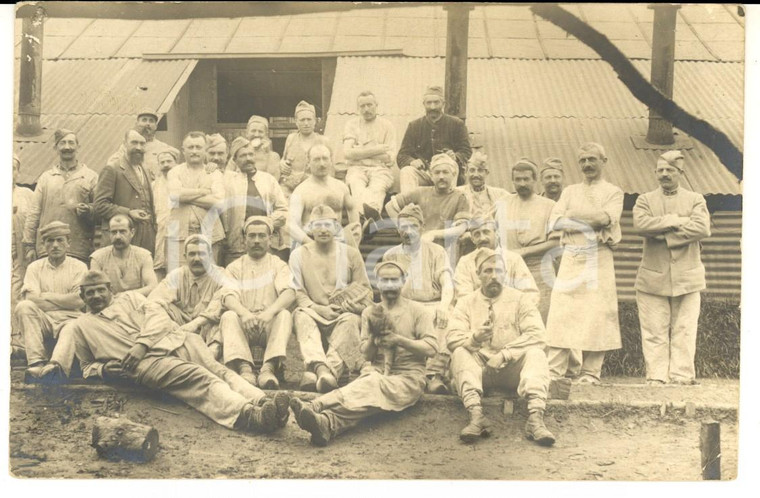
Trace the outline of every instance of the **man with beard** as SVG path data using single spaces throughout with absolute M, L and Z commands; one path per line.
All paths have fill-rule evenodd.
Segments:
M 550 446 L 556 441 L 545 425 L 543 419 L 550 380 L 547 360 L 544 350 L 544 326 L 539 313 L 530 297 L 520 291 L 504 286 L 505 266 L 500 254 L 488 248 L 480 248 L 476 254 L 476 265 L 481 285 L 479 290 L 459 300 L 453 314 L 447 338 L 448 347 L 452 354 L 452 371 L 457 390 L 469 415 L 469 424 L 460 432 L 460 439 L 469 443 L 489 435 L 491 424 L 483 414 L 481 403 L 484 388 L 497 387 L 517 390 L 519 396 L 527 399 L 528 418 L 525 429 L 525 436 L 543 446 Z
M 266 216 L 250 216 L 242 227 L 247 253 L 227 266 L 226 272 L 233 281 L 225 284 L 221 299 L 226 311 L 221 317 L 220 325 L 223 353 L 223 362 L 253 384 L 265 389 L 278 389 L 286 355 L 286 350 L 292 327 L 292 317 L 288 310 L 295 301 L 295 291 L 290 287 L 291 275 L 286 263 L 269 253 L 269 243 L 273 228 L 273 222 Z M 257 378 L 253 371 L 254 361 L 251 349 L 254 346 L 265 347 L 263 363 Z
M 460 258 L 457 264 L 454 277 L 456 293 L 459 299 L 474 292 L 480 288 L 480 279 L 478 275 L 476 261 L 477 249 L 488 248 L 500 253 L 505 263 L 505 276 L 504 285 L 521 291 L 530 296 L 535 305 L 539 302 L 539 292 L 532 275 L 522 258 L 517 254 L 500 247 L 497 241 L 498 234 L 495 220 L 475 218 L 471 223 L 470 234 L 476 250 Z
M 45 247 L 39 228 L 55 221 L 66 223 L 70 228 L 68 254 L 86 263 L 93 249 L 94 223 L 93 197 L 98 179 L 97 174 L 77 159 L 79 144 L 76 134 L 70 130 L 60 129 L 54 133 L 54 147 L 59 157 L 59 163 L 40 175 L 24 223 L 23 244 L 26 261 L 30 262 L 46 256 Z
M 169 145 L 159 140 L 155 137 L 159 116 L 151 108 L 144 108 L 137 114 L 135 125 L 133 129 L 145 138 L 144 155 L 143 165 L 151 181 L 158 177 L 159 173 L 158 160 L 157 156 L 162 151 L 170 147 Z M 118 158 L 125 153 L 124 144 L 121 144 L 117 152 L 112 155 L 108 162 L 118 162 Z
M 201 233 L 211 239 L 213 246 L 213 260 L 219 262 L 222 243 L 225 235 L 219 214 L 213 207 L 224 200 L 224 181 L 221 171 L 208 172 L 206 168 L 206 136 L 203 132 L 193 131 L 185 136 L 182 146 L 185 162 L 172 169 L 167 175 L 170 199 L 173 205 L 170 213 L 168 238 L 169 248 L 167 255 L 169 271 L 184 263 L 183 257 L 177 250 L 189 236 Z
M 456 177 L 457 163 L 446 154 L 438 154 L 431 159 L 430 166 L 430 174 L 434 183 L 434 187 L 420 187 L 394 196 L 386 205 L 386 211 L 391 218 L 397 218 L 400 211 L 407 205 L 413 203 L 420 207 L 426 222 L 422 236 L 424 240 L 437 243 L 446 247 L 456 242 L 461 235 L 467 230 L 467 223 L 470 216 L 470 207 L 464 193 L 455 190 L 454 185 Z
M 135 233 L 134 224 L 129 216 L 117 214 L 109 222 L 111 246 L 107 246 L 97 250 L 92 254 L 90 264 L 91 269 L 105 272 L 112 283 L 112 291 L 116 293 L 132 290 L 144 296 L 148 295 L 158 283 L 153 268 L 153 260 L 149 251 L 139 247 L 132 246 L 131 241 Z
M 434 326 L 438 342 L 438 354 L 428 359 L 426 372 L 427 382 L 427 391 L 434 394 L 444 394 L 448 392 L 444 379 L 449 360 L 448 352 L 445 347 L 445 335 L 450 309 L 454 300 L 454 287 L 452 279 L 452 269 L 447 253 L 441 246 L 421 239 L 421 234 L 425 223 L 422 211 L 416 204 L 408 204 L 400 212 L 397 219 L 397 225 L 402 244 L 391 248 L 383 254 L 383 261 L 393 261 L 405 268 L 408 275 L 402 293 L 402 297 L 421 304 L 426 308 L 433 311 Z
M 225 202 L 222 218 L 226 233 L 225 248 L 225 263 L 228 265 L 247 253 L 245 237 L 243 230 L 244 222 L 252 216 L 265 216 L 271 219 L 272 227 L 271 248 L 282 260 L 287 261 L 289 239 L 286 235 L 286 227 L 288 203 L 276 179 L 265 171 L 258 170 L 256 166 L 256 151 L 250 139 L 238 137 L 232 142 L 230 165 L 224 172 Z
M 370 318 L 374 309 L 368 308 L 363 311 L 361 322 L 361 352 L 369 365 L 363 369 L 361 376 L 346 386 L 321 396 L 310 402 L 304 402 L 297 398 L 291 398 L 291 406 L 299 427 L 311 433 L 311 444 L 322 447 L 336 436 L 355 426 L 364 419 L 385 412 L 400 412 L 414 405 L 422 395 L 425 384 L 424 376 L 425 358 L 432 356 L 437 352 L 437 340 L 432 329 L 432 320 L 424 307 L 403 297 L 401 291 L 405 284 L 405 273 L 401 266 L 393 262 L 380 262 L 375 268 L 377 286 L 381 293 L 381 303 L 374 306 L 381 308 L 388 324 L 385 335 L 377 335 L 372 329 Z M 389 350 L 394 350 L 390 372 L 384 373 L 387 360 L 384 356 Z
M 486 155 L 479 151 L 475 151 L 469 159 L 465 173 L 466 184 L 455 188 L 460 192 L 464 193 L 470 206 L 471 214 L 473 218 L 494 218 L 498 209 L 497 203 L 512 195 L 504 189 L 486 185 L 486 180 L 489 175 L 488 160 Z
M 346 124 L 343 137 L 343 151 L 347 165 L 346 183 L 349 187 L 352 197 L 363 204 L 359 211 L 365 218 L 377 221 L 380 217 L 386 194 L 393 184 L 393 176 L 390 169 L 395 163 L 396 145 L 395 129 L 389 121 L 377 115 L 377 99 L 371 91 L 362 91 L 357 98 L 358 117 L 349 120 Z
M 216 133 L 211 135 L 206 135 L 206 152 L 207 156 L 206 171 L 209 173 L 216 171 L 224 172 L 227 164 L 228 156 L 228 151 L 227 142 L 221 134 Z
M 423 97 L 425 116 L 410 122 L 404 135 L 397 159 L 400 170 L 400 189 L 402 194 L 421 186 L 435 185 L 429 169 L 433 155 L 443 153 L 449 155 L 456 165 L 455 179 L 460 175 L 472 153 L 467 129 L 463 121 L 456 117 L 444 113 L 445 104 L 443 89 L 439 86 L 432 86 L 427 88 Z
M 27 376 L 33 378 L 42 376 L 44 368 L 50 357 L 49 352 L 51 343 L 57 340 L 66 323 L 80 315 L 83 304 L 78 294 L 78 282 L 87 271 L 87 266 L 79 260 L 67 257 L 70 229 L 68 225 L 59 221 L 54 221 L 40 228 L 40 235 L 45 247 L 46 258 L 39 259 L 29 264 L 24 279 L 22 290 L 22 299 L 17 305 L 14 312 L 18 319 L 28 364 Z M 56 347 L 52 359 L 67 364 L 65 358 L 70 355 L 73 360 L 73 349 L 61 348 Z
M 552 211 L 548 229 L 562 231 L 560 243 L 564 248 L 562 259 L 552 293 L 547 323 L 547 353 L 552 376 L 557 379 L 566 375 L 570 352 L 573 348 L 584 352 L 578 383 L 599 384 L 605 351 L 621 348 L 621 340 L 618 317 L 618 304 L 612 248 L 622 239 L 620 223 L 624 197 L 622 190 L 602 179 L 603 168 L 607 161 L 604 149 L 600 144 L 587 143 L 578 148 L 578 162 L 584 176 L 584 182 L 566 187 Z
M 285 194 L 289 198 L 291 194 L 309 175 L 308 167 L 310 160 L 308 153 L 311 148 L 319 144 L 329 146 L 329 140 L 315 131 L 316 119 L 316 111 L 314 106 L 304 101 L 300 101 L 295 108 L 295 115 L 297 131 L 289 134 L 284 145 L 283 156 L 280 162 L 280 176 L 279 180 Z
M 204 235 L 196 234 L 188 237 L 185 242 L 184 249 L 185 264 L 169 273 L 148 296 L 145 306 L 146 322 L 145 326 L 150 330 L 158 329 L 169 330 L 179 326 L 183 332 L 199 334 L 204 340 L 216 359 L 221 355 L 221 348 L 218 325 L 223 309 L 218 291 L 222 288 L 224 276 L 223 269 L 213 264 L 211 257 L 211 243 Z
M 246 129 L 246 138 L 250 141 L 254 151 L 254 162 L 257 170 L 266 172 L 273 176 L 278 182 L 280 178 L 280 157 L 277 152 L 272 150 L 272 143 L 269 134 L 269 123 L 265 117 L 254 115 L 249 118 Z
M 540 169 L 540 177 L 543 189 L 542 196 L 557 202 L 561 195 L 564 185 L 563 168 L 562 161 L 558 158 L 551 157 L 545 160 Z
M 82 278 L 80 295 L 87 306 L 87 312 L 71 324 L 76 353 L 80 361 L 84 378 L 101 378 L 105 380 L 131 380 L 143 386 L 174 396 L 226 428 L 263 433 L 271 433 L 285 425 L 288 418 L 289 395 L 280 392 L 271 398 L 216 361 L 199 337 L 176 326 L 165 329 L 150 328 L 144 312 L 145 297 L 135 292 L 126 292 L 113 296 L 108 276 L 92 269 Z
M 312 173 L 303 183 L 296 188 L 290 198 L 290 230 L 293 240 L 300 244 L 306 244 L 313 241 L 304 230 L 312 210 L 318 205 L 328 205 L 342 220 L 344 211 L 349 222 L 344 228 L 341 237 L 345 242 L 354 247 L 358 246 L 361 239 L 361 226 L 359 222 L 359 215 L 354 198 L 352 197 L 346 184 L 330 176 L 330 172 L 333 166 L 332 150 L 325 145 L 318 144 L 308 150 L 309 167 Z
M 123 214 L 129 216 L 135 224 L 135 235 L 131 243 L 150 251 L 152 255 L 155 250 L 156 228 L 153 193 L 148 174 L 144 165 L 145 139 L 138 131 L 130 130 L 125 133 L 123 153 L 112 157 L 100 173 L 96 189 L 94 202 L 96 214 L 103 220 L 102 233 L 108 233 L 108 221 L 117 214 Z
M 167 176 L 169 171 L 176 166 L 179 158 L 179 151 L 173 148 L 169 148 L 157 154 L 159 173 L 152 185 L 152 192 L 154 197 L 157 227 L 154 263 L 154 269 L 158 280 L 162 280 L 165 276 L 167 272 L 167 264 L 166 260 L 167 248 L 166 240 L 168 225 L 167 225 L 171 208 L 169 197 L 168 181 Z
M 512 168 L 512 181 L 518 195 L 504 199 L 504 207 L 499 213 L 500 226 L 504 229 L 506 240 L 506 249 L 514 252 L 522 257 L 531 273 L 540 293 L 540 299 L 537 304 L 543 320 L 547 319 L 555 273 L 551 254 L 559 244 L 559 233 L 548 231 L 548 222 L 555 202 L 535 193 L 538 171 L 537 167 L 530 159 L 522 158 Z
M 680 188 L 680 180 L 684 172 L 684 155 L 679 151 L 675 150 L 661 154 L 654 171 L 661 188 L 639 196 L 633 210 L 634 226 L 644 238 L 644 250 L 635 285 L 638 309 L 641 326 L 642 348 L 646 365 L 646 379 L 649 384 L 658 385 L 670 382 L 678 384 L 696 384 L 694 362 L 700 304 L 700 291 L 705 289 L 705 270 L 701 260 L 700 240 L 710 236 L 710 217 L 703 195 Z
M 325 393 L 337 388 L 337 381 L 346 370 L 357 371 L 362 362 L 359 346 L 360 313 L 372 302 L 372 293 L 361 254 L 357 249 L 335 241 L 341 229 L 335 211 L 327 205 L 318 205 L 312 210 L 308 227 L 313 240 L 295 249 L 291 255 L 290 263 L 297 303 L 293 316 L 294 326 L 305 368 L 299 389 Z M 327 353 L 323 347 L 323 336 L 327 345 Z

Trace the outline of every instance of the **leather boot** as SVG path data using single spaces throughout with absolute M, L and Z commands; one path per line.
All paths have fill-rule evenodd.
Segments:
M 468 408 L 469 424 L 463 428 L 460 434 L 460 439 L 468 444 L 474 442 L 481 437 L 488 437 L 490 434 L 490 429 L 491 423 L 483 414 L 481 405 L 479 405 Z
M 427 378 L 426 387 L 428 393 L 435 394 L 448 394 L 449 391 L 446 385 L 442 376 L 437 374 Z
M 261 403 L 262 405 L 269 401 L 275 404 L 276 412 L 276 424 L 278 428 L 284 428 L 289 418 L 289 407 L 291 403 L 291 398 L 286 392 L 278 392 L 273 396 L 262 399 Z
M 277 427 L 277 409 L 273 401 L 268 399 L 260 406 L 256 406 L 252 403 L 248 403 L 244 406 L 238 419 L 235 425 L 236 427 L 246 431 L 265 433 L 273 432 Z
M 337 381 L 331 371 L 329 367 L 322 363 L 316 365 L 315 372 L 317 376 L 316 388 L 317 392 L 322 393 L 330 392 L 338 387 Z
M 317 377 L 312 371 L 305 370 L 302 375 L 301 379 L 299 383 L 299 390 L 303 391 L 312 392 L 316 391 L 316 387 Z
M 261 389 L 274 390 L 279 389 L 279 382 L 276 376 L 276 365 L 271 361 L 266 361 L 263 365 L 259 373 L 258 380 L 258 384 Z
M 327 416 L 317 412 L 313 408 L 312 404 L 308 402 L 304 402 L 297 398 L 292 398 L 290 404 L 295 416 L 296 421 L 300 428 L 311 434 L 311 443 L 316 446 L 326 446 L 331 438 Z
M 553 445 L 555 441 L 555 437 L 546 427 L 543 420 L 544 410 L 535 410 L 530 412 L 525 428 L 525 434 L 528 439 L 542 446 L 549 446 Z

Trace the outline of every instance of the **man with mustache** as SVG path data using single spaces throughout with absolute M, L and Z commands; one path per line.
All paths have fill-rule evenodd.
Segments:
M 547 322 L 547 352 L 552 378 L 561 378 L 567 374 L 569 353 L 574 349 L 584 351 L 578 383 L 599 384 L 605 351 L 619 349 L 621 345 L 615 272 L 612 249 L 622 238 L 620 223 L 624 197 L 621 189 L 603 180 L 603 169 L 607 159 L 603 146 L 595 143 L 585 143 L 578 148 L 578 162 L 584 176 L 584 182 L 567 187 L 554 207 L 549 218 L 548 229 L 562 232 L 560 243 L 564 249 L 562 259 L 552 292 Z
M 525 436 L 543 446 L 551 446 L 556 439 L 545 425 L 543 419 L 550 380 L 547 358 L 544 352 L 544 326 L 539 313 L 530 296 L 517 290 L 504 286 L 505 266 L 501 255 L 492 249 L 482 248 L 476 252 L 476 264 L 481 285 L 479 290 L 459 300 L 453 314 L 447 338 L 448 347 L 452 354 L 452 371 L 457 390 L 469 415 L 469 424 L 460 432 L 460 440 L 470 443 L 490 434 L 490 423 L 483 413 L 481 402 L 484 390 L 490 387 L 516 388 L 519 396 L 527 399 L 528 418 L 525 428 Z
M 306 244 L 313 241 L 304 230 L 312 210 L 318 205 L 327 204 L 342 220 L 344 211 L 349 222 L 343 229 L 341 237 L 346 243 L 354 247 L 358 246 L 361 239 L 361 228 L 359 214 L 355 200 L 352 196 L 346 184 L 330 176 L 333 165 L 332 150 L 325 145 L 319 144 L 308 150 L 309 167 L 312 174 L 294 190 L 290 198 L 290 232 L 294 241 L 300 244 Z
M 362 91 L 357 98 L 357 107 L 359 116 L 348 121 L 345 127 L 343 137 L 343 150 L 347 165 L 346 183 L 349 187 L 352 195 L 358 202 L 363 202 L 359 212 L 366 219 L 379 220 L 387 192 L 393 184 L 393 175 L 390 169 L 395 163 L 396 145 L 395 129 L 389 121 L 377 115 L 377 99 L 371 91 Z
M 220 330 L 223 352 L 223 362 L 253 384 L 265 389 L 279 389 L 278 377 L 282 378 L 287 345 L 293 324 L 289 309 L 295 301 L 295 291 L 290 287 L 291 275 L 287 264 L 269 252 L 269 243 L 274 227 L 272 220 L 265 216 L 255 215 L 248 218 L 242 228 L 247 253 L 227 266 L 226 271 L 231 280 L 223 289 L 221 299 L 226 310 L 221 317 Z M 252 347 L 264 347 L 263 363 L 257 377 L 253 370 L 254 362 Z
M 162 280 L 166 276 L 167 270 L 167 263 L 166 259 L 167 249 L 166 239 L 168 227 L 167 225 L 171 208 L 169 197 L 168 180 L 168 172 L 177 165 L 179 157 L 179 151 L 171 147 L 157 154 L 158 167 L 159 172 L 152 184 L 152 191 L 154 199 L 157 225 L 157 230 L 155 247 L 154 268 L 158 280 Z
M 487 185 L 486 180 L 489 175 L 488 159 L 486 155 L 480 151 L 474 151 L 469 160 L 465 172 L 465 185 L 459 186 L 455 189 L 464 193 L 469 203 L 472 217 L 475 218 L 494 218 L 498 208 L 498 202 L 512 195 L 504 189 Z
M 472 153 L 467 128 L 461 119 L 444 113 L 445 105 L 443 89 L 439 86 L 430 86 L 426 90 L 422 100 L 426 115 L 409 123 L 401 144 L 397 159 L 400 170 L 400 189 L 402 194 L 421 186 L 435 185 L 429 170 L 432 158 L 435 154 L 446 153 L 455 161 L 456 166 L 455 179 L 462 176 L 466 164 Z
M 563 166 L 562 162 L 559 158 L 551 157 L 545 160 L 541 166 L 540 171 L 540 178 L 542 185 L 543 191 L 541 195 L 556 202 L 560 198 L 564 185 Z
M 245 137 L 250 141 L 254 150 L 254 162 L 257 170 L 266 172 L 273 176 L 279 182 L 281 176 L 280 167 L 280 157 L 278 153 L 272 150 L 272 144 L 269 133 L 269 123 L 267 119 L 261 116 L 254 115 L 249 118 L 247 125 Z
M 219 262 L 222 243 L 225 236 L 219 213 L 213 207 L 224 200 L 224 181 L 221 171 L 208 172 L 206 168 L 206 155 L 207 139 L 203 132 L 194 131 L 188 133 L 183 140 L 182 149 L 186 161 L 171 170 L 167 175 L 170 199 L 173 205 L 170 213 L 168 238 L 169 248 L 167 256 L 169 271 L 184 263 L 183 257 L 177 250 L 189 236 L 201 233 L 210 238 L 213 245 L 213 262 Z
M 64 340 L 62 331 L 68 322 L 80 315 L 83 303 L 78 294 L 78 282 L 87 271 L 87 267 L 83 262 L 67 256 L 71 231 L 67 224 L 59 221 L 54 221 L 40 228 L 40 236 L 43 241 L 47 257 L 34 261 L 28 265 L 22 289 L 22 299 L 16 306 L 14 312 L 19 322 L 19 327 L 23 340 L 28 365 L 27 378 L 41 378 L 52 369 L 45 368 L 51 358 L 57 363 L 69 364 L 73 359 L 73 345 Z M 59 334 L 64 345 L 56 346 L 51 357 L 49 350 L 50 343 L 59 339 Z
M 109 222 L 109 229 L 111 245 L 97 250 L 91 255 L 90 269 L 102 271 L 106 273 L 112 283 L 112 292 L 117 293 L 132 290 L 144 296 L 148 295 L 158 283 L 153 267 L 153 260 L 149 251 L 139 247 L 132 246 L 131 241 L 135 233 L 133 221 L 127 215 L 116 214 Z
M 706 287 L 704 266 L 701 260 L 701 240 L 710 236 L 710 217 L 703 195 L 679 187 L 685 170 L 683 153 L 675 150 L 663 153 L 657 160 L 655 174 L 661 188 L 639 196 L 633 209 L 634 227 L 644 239 L 644 250 L 635 285 L 646 371 L 647 384 L 660 385 L 668 382 L 687 385 L 696 383 L 694 361 L 700 304 L 700 292 Z
M 467 228 L 467 223 L 470 216 L 470 206 L 464 193 L 455 189 L 454 183 L 456 179 L 457 169 L 457 162 L 446 154 L 438 154 L 431 159 L 430 166 L 430 174 L 435 186 L 429 187 L 419 187 L 408 192 L 395 195 L 386 205 L 386 211 L 391 218 L 397 218 L 400 211 L 407 205 L 413 203 L 420 207 L 426 222 L 423 233 L 423 240 L 437 243 L 447 248 L 450 244 L 454 244 Z
M 157 125 L 159 120 L 158 114 L 150 108 L 147 107 L 140 110 L 137 116 L 133 129 L 145 138 L 144 157 L 143 165 L 151 181 L 158 177 L 160 173 L 160 169 L 158 165 L 158 154 L 171 146 L 156 138 Z M 108 162 L 114 161 L 118 161 L 118 157 L 124 153 L 124 144 L 121 144 L 117 152 L 112 155 Z
M 379 262 L 375 268 L 376 284 L 381 293 L 381 307 L 392 331 L 382 336 L 376 336 L 370 329 L 371 308 L 362 311 L 361 330 L 361 352 L 369 365 L 364 368 L 361 376 L 346 386 L 321 396 L 310 402 L 305 402 L 297 398 L 291 398 L 291 406 L 298 426 L 311 434 L 311 444 L 324 447 L 331 439 L 355 426 L 364 419 L 385 412 L 400 412 L 416 404 L 423 393 L 425 382 L 424 378 L 425 360 L 437 352 L 437 339 L 432 329 L 432 321 L 427 310 L 422 306 L 403 297 L 401 290 L 405 284 L 405 273 L 403 268 L 395 262 Z M 385 359 L 381 351 L 395 350 L 390 372 L 384 375 Z
M 337 381 L 346 370 L 355 371 L 360 368 L 362 361 L 359 345 L 360 314 L 366 306 L 372 303 L 372 293 L 362 256 L 358 249 L 336 241 L 336 237 L 341 228 L 335 211 L 328 205 L 318 205 L 312 210 L 307 228 L 313 240 L 295 249 L 291 254 L 290 265 L 293 278 L 292 286 L 296 292 L 297 307 L 293 314 L 294 328 L 300 347 L 305 369 L 300 384 L 300 389 L 325 393 L 337 388 Z M 323 336 L 326 340 L 327 352 L 323 347 Z
M 216 171 L 224 172 L 228 159 L 228 147 L 225 139 L 221 134 L 217 133 L 206 136 L 206 153 L 207 157 L 206 170 L 209 173 Z
M 498 234 L 496 222 L 492 219 L 474 218 L 470 224 L 470 234 L 476 250 L 461 257 L 457 264 L 454 276 L 455 288 L 459 299 L 478 290 L 481 284 L 477 271 L 476 261 L 477 249 L 488 248 L 500 253 L 505 263 L 505 286 L 519 290 L 530 296 L 536 305 L 539 300 L 539 292 L 532 275 L 522 258 L 517 254 L 500 247 L 497 242 Z
M 145 298 L 136 292 L 127 292 L 113 295 L 107 275 L 91 269 L 81 280 L 80 296 L 87 306 L 87 312 L 71 324 L 76 354 L 80 361 L 84 378 L 101 378 L 105 380 L 131 380 L 143 386 L 174 396 L 226 428 L 263 433 L 271 433 L 285 425 L 288 418 L 289 395 L 280 393 L 271 398 L 216 361 L 198 336 L 184 331 L 181 327 L 151 328 L 145 312 Z
M 226 233 L 225 248 L 225 263 L 229 265 L 247 253 L 246 242 L 243 226 L 245 221 L 252 216 L 265 216 L 271 220 L 272 230 L 270 245 L 273 252 L 286 262 L 289 250 L 289 238 L 285 235 L 288 210 L 287 200 L 279 184 L 273 176 L 265 171 L 260 171 L 256 166 L 256 150 L 252 141 L 244 137 L 238 137 L 231 143 L 231 156 L 229 166 L 224 173 L 225 200 L 222 218 Z
M 24 254 L 27 263 L 46 256 L 46 247 L 38 229 L 54 221 L 59 221 L 67 224 L 70 230 L 67 254 L 76 258 L 85 263 L 89 261 L 89 257 L 93 249 L 95 215 L 93 207 L 93 200 L 98 180 L 97 174 L 77 159 L 80 144 L 75 133 L 66 129 L 58 129 L 54 134 L 54 148 L 58 155 L 60 162 L 40 175 L 24 222 L 23 235 Z
M 383 261 L 393 261 L 405 268 L 408 275 L 402 293 L 403 297 L 421 304 L 432 312 L 433 323 L 439 343 L 439 352 L 427 361 L 426 375 L 427 379 L 427 391 L 436 394 L 446 394 L 448 390 L 444 380 L 449 361 L 448 352 L 445 347 L 445 333 L 452 304 L 454 300 L 454 287 L 452 279 L 452 269 L 446 250 L 434 243 L 422 240 L 421 235 L 425 223 L 422 211 L 416 204 L 407 204 L 397 216 L 397 229 L 403 244 L 390 248 L 383 256 Z
M 547 225 L 555 202 L 547 198 L 537 195 L 535 191 L 538 174 L 538 167 L 527 158 L 520 158 L 512 168 L 512 181 L 517 194 L 505 199 L 503 208 L 498 214 L 500 225 L 504 230 L 506 249 L 514 252 L 522 257 L 531 273 L 540 293 L 540 298 L 537 304 L 543 320 L 547 318 L 551 297 L 552 285 L 555 278 L 552 253 L 559 244 L 559 233 L 547 230 Z
M 215 265 L 211 259 L 212 249 L 209 239 L 199 233 L 187 237 L 184 246 L 184 265 L 170 272 L 149 294 L 145 305 L 146 325 L 150 330 L 157 329 L 169 330 L 179 326 L 184 332 L 200 334 L 216 359 L 221 355 L 221 339 L 219 335 L 218 326 L 223 310 L 219 292 L 223 285 L 225 276 L 223 269 Z
M 156 226 L 153 192 L 144 162 L 146 139 L 135 130 L 128 130 L 124 137 L 123 152 L 112 157 L 100 173 L 96 189 L 94 202 L 96 214 L 103 220 L 102 230 L 104 234 L 109 232 L 108 221 L 117 214 L 129 215 L 135 225 L 135 234 L 132 240 L 133 245 L 144 248 L 153 254 L 155 250 Z M 103 236 L 105 246 L 107 238 Z

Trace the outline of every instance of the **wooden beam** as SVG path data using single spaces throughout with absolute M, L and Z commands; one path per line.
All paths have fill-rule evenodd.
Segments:
M 460 4 L 453 4 L 443 7 L 447 14 L 446 58 L 445 75 L 445 90 L 446 112 L 464 120 L 466 116 L 468 47 L 469 21 L 469 12 L 473 7 Z
M 676 16 L 680 5 L 660 4 L 650 6 L 654 11 L 654 18 L 652 38 L 651 84 L 670 100 L 673 96 L 674 67 L 676 32 Z M 657 111 L 649 107 L 649 122 L 647 136 L 647 141 L 654 144 L 664 145 L 674 144 L 673 127 L 672 123 L 664 119 Z
M 22 27 L 21 54 L 19 72 L 18 117 L 16 128 L 16 134 L 23 136 L 36 136 L 42 133 L 42 129 L 40 120 L 41 112 L 42 77 L 42 56 L 44 33 L 44 20 L 46 16 L 45 10 L 38 6 L 33 17 L 23 18 Z

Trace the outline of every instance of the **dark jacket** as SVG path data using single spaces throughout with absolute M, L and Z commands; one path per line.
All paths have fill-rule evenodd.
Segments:
M 141 209 L 146 211 L 152 216 L 148 222 L 142 222 L 135 220 L 135 234 L 131 244 L 147 249 L 153 255 L 155 250 L 156 224 L 154 204 L 152 189 L 144 168 L 143 173 L 145 180 L 144 184 L 141 183 L 133 169 L 128 163 L 125 154 L 111 158 L 100 173 L 94 196 L 95 211 L 102 221 L 103 239 L 102 246 L 108 245 L 108 225 L 110 218 L 117 214 L 129 215 L 129 211 L 133 209 Z
M 439 121 L 433 124 L 424 116 L 410 122 L 405 133 L 397 158 L 398 168 L 406 167 L 413 159 L 421 159 L 428 165 L 433 155 L 443 152 L 447 149 L 454 151 L 461 173 L 472 153 L 467 128 L 462 120 L 454 116 L 444 114 Z

